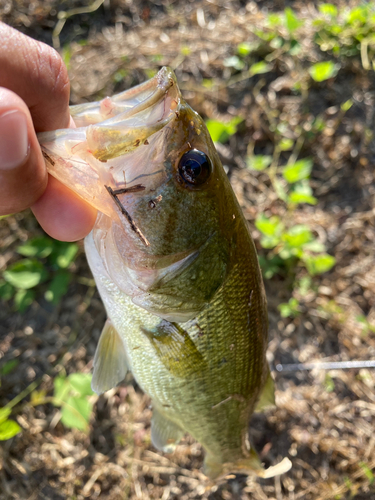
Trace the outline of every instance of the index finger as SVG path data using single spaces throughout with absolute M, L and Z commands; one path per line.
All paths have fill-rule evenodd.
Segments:
M 12 28 L 0 22 L 0 38 L 1 42 L 0 55 L 0 86 L 11 90 L 23 99 L 30 110 L 36 132 L 45 131 L 68 127 L 70 119 L 69 110 L 69 101 L 70 85 L 67 70 L 60 56 L 55 50 L 41 42 L 32 39 Z

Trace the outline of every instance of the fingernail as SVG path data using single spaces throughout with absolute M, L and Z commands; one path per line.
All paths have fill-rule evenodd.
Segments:
M 12 110 L 0 115 L 0 170 L 10 170 L 19 166 L 24 162 L 27 156 L 29 147 L 28 142 L 28 136 L 26 116 L 20 110 Z

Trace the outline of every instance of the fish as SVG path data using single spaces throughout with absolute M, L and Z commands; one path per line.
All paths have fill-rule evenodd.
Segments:
M 152 400 L 151 440 L 156 449 L 166 453 L 172 453 L 187 432 L 202 445 L 205 451 L 204 472 L 213 481 L 232 473 L 256 474 L 261 477 L 269 477 L 286 472 L 292 466 L 288 458 L 265 470 L 249 440 L 248 425 L 252 413 L 274 404 L 274 386 L 266 358 L 268 335 L 267 303 L 256 251 L 248 226 L 203 119 L 183 99 L 174 72 L 164 66 L 153 78 L 135 87 L 101 101 L 71 106 L 70 111 L 77 128 L 42 133 L 38 135 L 48 172 L 99 211 L 93 230 L 85 239 L 85 252 L 108 316 L 100 337 L 93 362 L 92 390 L 100 394 L 116 386 L 130 370 L 138 384 Z

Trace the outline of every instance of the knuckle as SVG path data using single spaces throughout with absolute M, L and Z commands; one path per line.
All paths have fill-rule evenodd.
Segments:
M 65 104 L 69 101 L 70 85 L 68 73 L 65 65 L 59 54 L 52 48 L 42 43 L 37 43 L 37 58 L 39 62 L 39 69 L 40 77 L 44 80 L 47 91 L 52 94 L 54 99 L 57 99 Z

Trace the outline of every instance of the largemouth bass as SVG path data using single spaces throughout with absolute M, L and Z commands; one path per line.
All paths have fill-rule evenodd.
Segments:
M 77 128 L 39 134 L 39 138 L 49 172 L 100 211 L 94 229 L 84 242 L 87 258 L 109 317 L 100 338 L 94 360 L 93 389 L 99 394 L 117 385 L 130 369 L 140 387 L 152 398 L 153 412 L 151 427 L 152 442 L 159 451 L 172 452 L 185 432 L 189 433 L 205 448 L 205 472 L 212 480 L 230 472 L 243 472 L 268 477 L 288 471 L 290 464 L 288 459 L 265 471 L 248 438 L 248 422 L 253 411 L 274 403 L 273 384 L 266 359 L 268 325 L 265 294 L 255 248 L 247 225 L 203 120 L 182 98 L 173 71 L 163 67 L 154 78 L 132 89 L 102 101 L 70 107 Z

